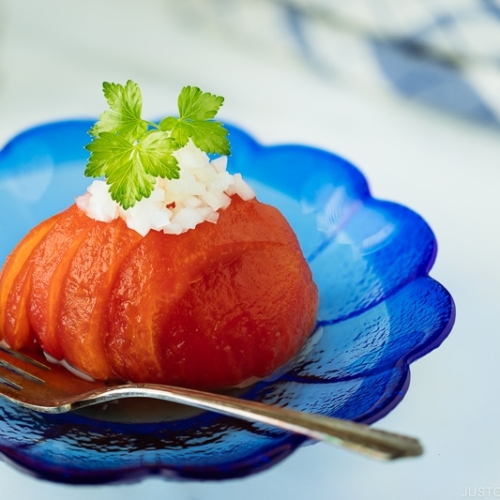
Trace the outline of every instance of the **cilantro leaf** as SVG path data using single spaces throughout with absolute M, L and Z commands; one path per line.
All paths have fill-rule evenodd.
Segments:
M 85 176 L 92 177 L 107 177 L 112 170 L 120 167 L 121 163 L 129 161 L 133 147 L 131 143 L 122 137 L 109 132 L 103 132 L 84 148 L 91 152 L 85 171 Z
M 178 119 L 174 117 L 165 117 L 160 123 L 160 129 L 170 133 L 170 137 L 174 139 L 178 146 L 180 148 L 184 147 L 188 142 L 190 135 L 190 129 L 189 124 L 184 124 Z
M 180 118 L 183 120 L 208 120 L 214 118 L 222 104 L 225 98 L 208 93 L 204 93 L 197 87 L 186 86 L 182 89 L 178 99 L 178 105 Z
M 202 92 L 199 88 L 188 86 L 182 89 L 178 100 L 179 118 L 167 117 L 160 122 L 160 129 L 170 132 L 170 136 L 175 140 L 180 147 L 185 146 L 190 138 L 197 147 L 207 153 L 214 153 L 226 155 L 230 155 L 230 147 L 228 139 L 228 132 L 220 122 L 211 121 L 217 113 L 224 100 L 222 97 Z
M 99 121 L 90 129 L 90 134 L 95 137 L 102 132 L 109 132 L 116 133 L 123 136 L 133 138 L 146 132 L 148 128 L 148 123 L 141 119 L 142 105 L 142 94 L 137 84 L 129 80 L 124 87 L 119 84 L 103 82 L 103 91 L 111 110 L 104 111 L 100 116 Z
M 175 179 L 179 178 L 179 169 L 177 160 L 172 154 L 175 150 L 175 143 L 173 139 L 167 136 L 162 131 L 152 131 L 145 135 L 142 140 L 138 143 L 136 150 L 138 159 L 147 173 L 156 177 L 171 179 Z
M 84 174 L 90 177 L 105 177 L 109 186 L 111 197 L 125 209 L 132 207 L 139 200 L 149 197 L 158 178 L 179 179 L 179 166 L 173 153 L 187 143 L 190 138 L 197 147 L 207 153 L 230 154 L 229 142 L 227 138 L 228 133 L 221 123 L 212 120 L 215 116 L 223 102 L 223 98 L 207 93 L 203 93 L 198 87 L 183 87 L 178 100 L 179 118 L 169 117 L 162 120 L 159 125 L 142 119 L 142 94 L 137 84 L 129 80 L 125 85 L 103 82 L 103 91 L 110 109 L 102 113 L 96 123 L 89 132 L 93 139 L 85 148 L 91 153 Z
M 140 143 L 134 144 L 119 135 L 108 132 L 103 132 L 85 147 L 91 154 L 84 175 L 92 177 L 106 177 L 110 190 L 111 197 L 125 209 L 132 207 L 140 199 L 149 197 L 154 187 L 157 177 L 179 178 L 179 170 L 176 159 L 172 154 L 172 140 L 160 132 L 153 132 L 147 135 Z
M 215 154 L 230 155 L 230 149 L 229 142 L 227 138 L 228 134 L 227 130 L 219 122 L 205 121 L 194 121 L 183 125 L 193 142 L 198 148 L 209 154 Z M 174 138 L 175 140 L 175 134 L 172 134 Z

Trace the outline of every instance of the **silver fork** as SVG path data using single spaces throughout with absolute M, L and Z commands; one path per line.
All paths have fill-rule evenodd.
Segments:
M 52 413 L 60 413 L 114 400 L 132 397 L 147 397 L 186 405 L 223 414 L 250 421 L 264 423 L 317 440 L 341 446 L 372 457 L 390 460 L 398 458 L 422 455 L 423 450 L 417 439 L 373 428 L 359 423 L 316 415 L 246 400 L 221 394 L 157 384 L 124 384 L 111 382 L 87 381 L 71 373 L 65 368 L 58 365 L 48 365 L 43 357 L 33 353 L 29 355 L 11 350 L 0 345 L 0 395 L 22 406 L 39 412 Z

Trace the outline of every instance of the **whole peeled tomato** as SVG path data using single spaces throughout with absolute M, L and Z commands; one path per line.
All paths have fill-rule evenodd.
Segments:
M 42 349 L 50 356 L 67 363 L 96 379 L 117 379 L 136 382 L 166 383 L 204 389 L 219 389 L 238 385 L 250 380 L 268 376 L 294 356 L 314 329 L 318 304 L 318 292 L 293 230 L 277 209 L 254 200 L 243 201 L 235 194 L 229 207 L 221 211 L 217 224 L 205 222 L 179 236 L 152 231 L 142 238 L 119 219 L 108 223 L 91 220 L 74 206 L 59 215 L 37 240 L 27 237 L 17 247 L 8 261 L 23 256 L 22 268 L 32 271 L 32 287 L 24 294 L 25 323 Z M 27 332 L 18 331 L 18 338 L 30 338 Z M 24 247 L 31 241 L 31 248 Z

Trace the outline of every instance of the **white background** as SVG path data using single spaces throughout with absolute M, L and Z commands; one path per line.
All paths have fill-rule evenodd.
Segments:
M 299 142 L 332 150 L 357 164 L 368 177 L 374 196 L 404 203 L 425 217 L 437 235 L 440 251 L 431 275 L 448 288 L 457 304 L 457 320 L 451 335 L 440 348 L 412 365 L 412 379 L 408 395 L 393 412 L 375 425 L 419 437 L 425 446 L 424 457 L 392 463 L 380 463 L 322 444 L 306 447 L 272 469 L 243 480 L 177 483 L 151 478 L 134 485 L 78 487 L 64 486 L 34 479 L 0 461 L 1 500 L 83 498 L 125 500 L 129 498 L 221 499 L 245 498 L 274 499 L 450 499 L 475 496 L 500 497 L 500 334 L 497 321 L 500 298 L 499 234 L 500 140 L 499 132 L 430 111 L 392 96 L 361 92 L 344 81 L 326 81 L 311 73 L 299 59 L 285 51 L 253 47 L 248 41 L 234 41 L 207 19 L 206 26 L 192 25 L 174 9 L 175 2 L 119 0 L 0 0 L 0 145 L 24 128 L 44 121 L 77 117 L 94 117 L 104 109 L 101 81 L 125 82 L 129 78 L 139 82 L 143 91 L 146 115 L 151 118 L 174 111 L 176 97 L 182 85 L 192 84 L 227 98 L 221 117 L 244 128 L 264 143 Z

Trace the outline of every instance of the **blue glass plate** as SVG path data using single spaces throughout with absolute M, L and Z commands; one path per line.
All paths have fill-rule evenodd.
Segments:
M 229 160 L 229 170 L 242 173 L 257 191 L 260 200 L 277 206 L 289 220 L 297 234 L 320 291 L 318 329 L 299 357 L 279 375 L 241 391 L 240 397 L 370 424 L 385 415 L 402 399 L 408 386 L 409 363 L 440 345 L 450 331 L 454 320 L 454 303 L 446 290 L 427 275 L 436 257 L 436 239 L 424 220 L 406 207 L 372 198 L 363 174 L 345 160 L 327 152 L 300 145 L 261 146 L 242 130 L 229 126 L 233 153 Z M 58 415 L 39 414 L 0 400 L 0 450 L 6 459 L 27 471 L 55 481 L 75 483 L 100 483 L 159 474 L 169 478 L 220 479 L 248 475 L 275 465 L 304 442 L 304 438 L 263 425 L 249 423 L 208 412 L 179 412 L 179 408 L 152 408 L 141 414 L 127 403 L 109 408 Z M 75 196 L 83 193 L 90 181 L 83 176 L 90 121 L 78 120 L 46 124 L 21 133 L 0 151 L 0 263 L 32 226 L 72 203 Z

